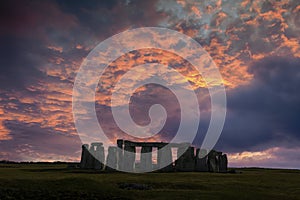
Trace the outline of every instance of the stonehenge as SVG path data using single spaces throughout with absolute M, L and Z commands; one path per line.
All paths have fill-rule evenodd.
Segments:
M 90 154 L 89 153 L 88 149 L 89 145 L 88 144 L 84 144 L 83 146 L 82 144 L 82 151 L 80 165 L 81 168 L 88 168 L 88 164 L 87 163 L 90 158 L 89 157 Z
M 183 172 L 219 172 L 223 173 L 228 171 L 228 162 L 227 155 L 214 150 L 208 152 L 204 149 L 195 148 L 188 143 L 175 143 L 153 142 L 132 142 L 132 141 L 117 139 L 117 145 L 108 147 L 106 160 L 105 157 L 105 151 L 102 143 L 91 143 L 90 148 L 88 144 L 82 145 L 82 152 L 81 156 L 80 167 L 84 169 L 91 169 L 113 171 L 142 172 L 157 171 L 157 169 L 162 172 L 170 172 L 174 171 Z M 138 146 L 141 150 L 139 163 L 137 157 L 137 148 Z M 154 151 L 157 151 L 157 157 L 154 157 Z M 172 150 L 176 151 L 177 155 L 173 155 Z M 153 163 L 155 159 L 158 163 Z
M 132 143 L 128 141 L 124 141 L 124 145 L 123 162 L 123 170 L 128 171 L 133 171 L 133 170 L 135 166 L 135 147 Z
M 143 146 L 141 150 L 141 156 L 140 165 L 141 169 L 147 171 L 151 171 L 153 169 L 152 160 L 152 147 Z
M 195 166 L 196 158 L 194 155 L 194 147 L 188 147 L 187 149 L 182 147 L 180 148 L 178 148 L 177 159 L 175 162 L 175 166 L 177 171 L 193 171 L 195 170 Z M 180 156 L 178 155 L 183 154 Z
M 116 170 L 118 165 L 117 155 L 118 151 L 117 153 L 117 147 L 113 147 L 111 146 L 109 147 L 108 148 L 108 153 L 106 161 L 107 164 L 106 169 L 108 171 L 114 171 Z
M 162 146 L 158 147 L 157 164 L 157 165 L 160 170 L 161 171 L 166 172 L 173 171 L 172 158 L 172 152 L 170 147 L 168 146 Z
M 203 149 L 198 149 L 196 150 L 195 171 L 204 172 L 209 171 L 208 164 L 208 156 L 205 155 L 207 155 L 207 151 Z
M 82 145 L 82 153 L 80 165 L 81 168 L 91 169 L 95 169 L 102 170 L 104 167 L 104 148 L 102 143 L 91 143 L 90 149 L 89 146 L 90 145 L 86 144 Z

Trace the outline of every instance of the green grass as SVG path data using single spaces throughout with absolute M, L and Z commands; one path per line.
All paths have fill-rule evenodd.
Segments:
M 242 173 L 232 174 L 202 173 L 157 173 L 137 174 L 115 173 L 101 173 L 87 170 L 67 169 L 66 165 L 60 164 L 53 165 L 47 164 L 0 164 L 0 199 L 105 199 L 211 199 L 253 199 L 257 200 L 274 199 L 300 199 L 300 170 L 294 170 L 256 169 L 237 169 Z M 149 190 L 130 190 L 120 188 L 120 184 L 124 184 L 131 183 L 148 185 Z

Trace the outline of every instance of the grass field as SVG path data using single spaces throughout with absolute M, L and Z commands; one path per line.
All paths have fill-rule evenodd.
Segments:
M 257 200 L 262 199 L 274 199 L 278 200 L 283 199 L 300 199 L 300 170 L 294 170 L 256 169 L 236 169 L 242 173 L 230 174 L 204 173 L 159 173 L 137 174 L 115 173 L 100 173 L 98 172 L 74 169 L 67 169 L 66 165 L 62 164 L 0 164 L 0 199 L 102 199 L 211 199 L 253 199 Z

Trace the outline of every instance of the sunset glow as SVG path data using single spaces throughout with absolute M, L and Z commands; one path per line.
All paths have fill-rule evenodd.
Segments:
M 300 0 L 274 0 L 262 1 L 238 0 L 234 1 L 216 0 L 187 1 L 175 0 L 155 0 L 148 1 L 127 0 L 113 1 L 109 0 L 85 2 L 77 1 L 23 1 L 15 0 L 3 3 L 6 11 L 1 18 L 0 47 L 1 51 L 0 80 L 0 160 L 27 161 L 80 161 L 81 141 L 75 128 L 72 110 L 72 93 L 76 74 L 87 55 L 103 40 L 123 31 L 141 27 L 163 27 L 185 34 L 197 41 L 209 54 L 220 71 L 227 94 L 227 116 L 222 134 L 215 148 L 228 154 L 230 167 L 259 167 L 300 168 L 299 146 L 300 142 L 300 97 L 299 93 L 300 81 Z M 194 143 L 199 144 L 207 130 L 211 113 L 211 104 L 207 86 L 221 84 L 216 78 L 205 80 L 187 60 L 171 52 L 155 49 L 142 49 L 127 53 L 111 63 L 99 82 L 96 94 L 95 105 L 99 121 L 108 137 L 114 145 L 117 138 L 134 139 L 123 133 L 112 118 L 111 107 L 111 95 L 116 84 L 128 70 L 145 63 L 158 63 L 172 68 L 183 75 L 195 91 L 200 105 L 201 119 L 198 134 Z M 159 101 L 165 108 L 168 115 L 165 125 L 159 134 L 152 137 L 147 141 L 170 141 L 177 130 L 180 119 L 179 105 L 173 93 L 166 88 L 155 85 L 148 85 L 138 88 L 132 96 L 130 106 L 134 121 L 138 124 L 146 126 L 149 122 L 148 109 Z M 154 67 L 146 71 L 135 69 L 135 77 L 142 77 L 152 73 L 158 70 Z M 164 43 L 171 46 L 178 43 L 166 37 Z M 137 42 L 137 37 L 129 37 L 124 43 Z M 122 89 L 130 88 L 133 83 L 128 79 Z M 179 77 L 174 76 L 170 81 L 181 83 Z M 125 104 L 119 96 L 118 106 Z M 114 52 L 120 51 L 111 46 Z

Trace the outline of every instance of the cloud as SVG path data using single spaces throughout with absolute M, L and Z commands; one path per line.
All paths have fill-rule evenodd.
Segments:
M 4 125 L 11 130 L 11 140 L 0 141 L 0 153 L 1 151 L 0 159 L 8 159 L 18 161 L 55 161 L 59 160 L 64 161 L 78 161 L 79 156 L 81 148 L 81 144 L 78 136 L 70 135 L 63 132 L 56 131 L 50 128 L 41 128 L 41 125 L 38 123 L 25 123 L 21 121 L 9 121 Z
M 98 1 L 90 3 L 78 1 L 70 3 L 66 1 L 33 1 L 27 2 L 15 0 L 2 4 L 0 23 L 3 29 L 0 34 L 1 45 L 0 50 L 1 55 L 0 66 L 0 128 L 0 139 L 3 144 L 13 144 L 15 140 L 20 141 L 17 134 L 25 134 L 32 138 L 36 137 L 39 139 L 37 132 L 52 132 L 47 137 L 51 135 L 55 138 L 57 134 L 64 133 L 72 136 L 76 134 L 72 114 L 72 107 L 71 103 L 73 82 L 77 71 L 83 59 L 91 49 L 103 39 L 130 27 L 136 27 L 145 25 L 154 26 L 163 16 L 155 11 L 154 7 L 155 1 L 142 2 L 133 0 L 125 5 L 125 1 Z M 43 155 L 52 154 L 38 151 L 34 157 L 43 159 Z M 16 121 L 21 124 L 19 129 L 8 125 Z M 15 159 L 16 152 L 9 154 L 5 153 L 8 159 Z M 10 149 L 9 145 L 2 145 L 2 150 L 5 152 L 5 148 Z M 30 128 L 39 130 L 34 133 L 30 133 Z M 18 158 L 27 157 L 23 153 Z M 26 128 L 26 133 L 20 130 Z M 36 128 L 30 124 L 36 124 Z
M 8 36 L 6 37 L 1 37 L 0 39 L 1 45 L 0 50 L 1 54 L 0 69 L 0 79 L 1 89 L 4 90 L 14 88 L 14 89 L 18 88 L 22 89 L 26 88 L 26 86 L 37 83 L 39 78 L 41 78 L 45 75 L 40 71 L 38 69 L 39 66 L 44 64 L 45 55 L 47 51 L 42 48 L 41 44 L 36 41 L 28 39 L 20 39 L 13 37 Z M 40 54 L 36 54 L 37 51 Z
M 220 145 L 227 149 L 235 152 L 243 150 L 252 151 L 281 146 L 286 148 L 298 146 L 300 142 L 300 126 L 298 122 L 300 115 L 300 96 L 298 90 L 300 86 L 300 60 L 296 58 L 269 57 L 253 64 L 249 71 L 254 77 L 250 84 L 235 89 L 229 90 L 227 94 L 228 100 L 228 111 L 227 118 L 221 140 Z
M 199 42 L 208 52 L 212 57 L 220 69 L 226 85 L 232 88 L 248 83 L 252 78 L 251 74 L 246 71 L 253 61 L 259 60 L 265 57 L 276 56 L 284 56 L 300 57 L 300 49 L 299 42 L 300 36 L 298 28 L 299 20 L 299 4 L 297 0 L 288 0 L 279 2 L 267 1 L 269 2 L 259 1 L 238 0 L 234 1 L 208 0 L 198 1 L 182 1 L 169 0 L 165 1 L 158 1 L 157 10 L 167 13 L 167 17 L 162 24 L 167 27 L 174 28 L 179 31 L 189 35 Z
M 253 158 L 261 152 L 264 157 L 272 153 L 271 159 L 265 159 L 265 164 L 285 166 L 288 160 L 283 158 L 298 151 L 299 141 L 299 96 L 297 90 L 299 86 L 299 60 L 300 54 L 299 43 L 300 35 L 299 0 L 269 1 L 250 1 L 246 0 L 228 1 L 213 0 L 193 1 L 180 1 L 167 0 L 141 1 L 137 0 L 127 1 L 62 1 L 11 1 L 3 3 L 0 21 L 2 28 L 0 35 L 0 51 L 1 55 L 0 66 L 0 138 L 1 158 L 21 160 L 34 158 L 44 160 L 62 159 L 73 160 L 79 155 L 76 149 L 80 146 L 73 123 L 71 103 L 73 82 L 83 58 L 100 42 L 108 37 L 127 29 L 145 26 L 160 26 L 177 30 L 190 36 L 199 41 L 212 57 L 220 70 L 228 90 L 228 117 L 217 148 L 231 153 L 233 160 L 237 153 L 250 152 Z M 196 143 L 202 140 L 210 118 L 210 104 L 204 81 L 187 62 L 180 58 L 167 52 L 141 50 L 140 52 L 131 52 L 114 61 L 105 75 L 98 92 L 96 105 L 100 112 L 98 118 L 113 140 L 120 136 L 124 136 L 112 120 L 109 105 L 110 90 L 126 71 L 135 65 L 156 62 L 171 66 L 186 76 L 192 85 L 196 89 L 201 108 L 201 124 Z M 154 140 L 170 139 L 178 126 L 178 107 L 175 97 L 164 88 L 151 86 L 141 88 L 133 95 L 131 109 L 136 123 L 148 124 L 148 109 L 152 103 L 163 103 L 167 109 L 168 117 L 162 136 L 153 137 Z M 282 163 L 275 162 L 276 159 L 283 159 Z M 237 163 L 246 161 L 235 158 Z M 282 151 L 287 154 L 277 156 Z
M 299 169 L 300 160 L 299 153 L 300 149 L 296 147 L 297 148 L 285 148 L 275 147 L 273 148 L 269 148 L 262 151 L 252 151 L 254 152 L 245 151 L 238 153 L 229 153 L 228 157 L 230 161 L 230 167 L 255 167 L 274 168 L 282 168 Z

